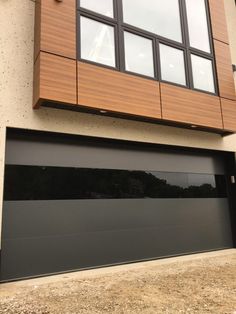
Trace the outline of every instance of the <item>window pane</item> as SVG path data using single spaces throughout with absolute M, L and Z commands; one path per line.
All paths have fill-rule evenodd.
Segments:
M 187 11 L 188 23 L 190 41 L 190 45 L 193 47 L 210 53 L 210 47 L 207 20 L 205 2 L 205 0 L 186 0 Z
M 105 24 L 83 17 L 81 17 L 81 58 L 100 63 L 106 65 L 115 67 L 115 53 L 114 32 L 114 28 Z
M 195 88 L 211 92 L 215 92 L 214 82 L 212 65 L 212 61 L 195 55 L 191 55 L 192 65 L 194 88 Z
M 90 199 L 136 199 L 151 198 L 155 199 L 162 198 L 222 198 L 227 197 L 226 179 L 223 175 L 192 174 L 182 173 L 140 171 L 130 170 L 103 169 L 89 168 L 75 168 L 43 166 L 6 165 L 5 178 L 4 201 L 23 200 L 57 200 Z
M 113 11 L 113 0 L 80 0 L 80 6 L 82 7 L 101 14 L 105 15 L 109 17 L 113 17 L 114 16 Z
M 123 10 L 124 22 L 159 35 L 182 43 L 181 27 L 180 20 L 179 1 L 177 0 L 137 0 L 123 0 Z
M 183 85 L 186 85 L 185 66 L 184 59 L 184 55 L 182 50 L 176 49 L 166 45 L 160 44 L 160 48 L 161 70 L 161 75 L 162 79 L 168 81 Z
M 124 32 L 125 44 L 125 64 L 126 70 L 138 73 L 145 75 L 154 77 L 153 58 L 153 52 L 152 41 L 143 37 L 132 34 L 128 32 Z

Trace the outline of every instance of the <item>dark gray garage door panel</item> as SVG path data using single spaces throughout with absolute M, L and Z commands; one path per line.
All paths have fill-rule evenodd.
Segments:
M 24 201 L 18 202 L 10 201 L 4 203 L 3 230 L 2 250 L 4 254 L 2 258 L 2 280 L 24 277 L 89 267 L 139 260 L 199 251 L 204 251 L 232 247 L 232 238 L 230 230 L 230 221 L 227 199 L 136 199 L 132 200 L 93 200 L 59 201 Z
M 224 163 L 222 155 L 202 152 L 192 152 L 170 148 L 146 148 L 126 143 L 106 143 L 99 141 L 71 141 L 36 138 L 8 139 L 6 150 L 6 172 L 3 217 L 3 224 L 1 262 L 1 280 L 6 280 L 105 265 L 156 258 L 159 257 L 233 247 L 226 187 Z M 104 182 L 109 182 L 116 192 L 108 191 Z M 130 184 L 140 188 L 140 194 L 134 189 L 129 190 Z M 152 184 L 156 187 L 149 196 L 146 190 L 150 191 Z M 187 176 L 188 185 L 180 181 Z M 90 182 L 95 182 L 99 187 L 91 187 Z M 31 165 L 39 167 L 26 168 Z M 67 194 L 59 193 L 66 190 Z M 85 171 L 87 177 L 82 177 Z M 173 194 L 177 189 L 179 194 Z M 101 189 L 99 184 L 105 188 Z M 120 178 L 125 178 L 123 182 Z
M 197 155 L 191 152 L 177 151 L 173 149 L 166 150 L 140 149 L 125 145 L 91 145 L 83 143 L 71 144 L 47 142 L 37 142 L 14 140 L 8 140 L 6 150 L 6 164 L 27 165 L 38 165 L 68 167 L 73 167 L 107 169 L 138 170 L 163 171 L 193 173 L 224 174 L 224 165 L 220 156 L 217 155 L 213 156 L 202 153 Z

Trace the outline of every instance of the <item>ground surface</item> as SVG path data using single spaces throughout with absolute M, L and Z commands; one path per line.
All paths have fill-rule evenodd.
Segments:
M 31 314 L 94 314 L 99 313 L 130 314 L 184 313 L 212 313 L 216 314 L 225 313 L 236 314 L 236 249 L 183 257 L 102 269 L 86 271 L 7 284 L 1 284 L 0 289 L 0 313 L 16 314 L 20 313 Z

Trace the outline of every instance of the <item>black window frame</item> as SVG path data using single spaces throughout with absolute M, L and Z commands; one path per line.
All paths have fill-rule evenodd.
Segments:
M 80 7 L 80 0 L 77 0 L 77 29 L 76 33 L 77 41 L 77 59 L 84 62 L 111 69 L 117 71 L 161 82 L 212 95 L 219 95 L 219 90 L 217 76 L 215 55 L 214 50 L 212 30 L 209 5 L 208 0 L 204 0 L 206 9 L 207 21 L 210 46 L 210 53 L 191 47 L 190 43 L 187 16 L 186 1 L 184 0 L 178 0 L 179 4 L 182 42 L 178 42 L 150 32 L 123 22 L 123 13 L 122 0 L 113 0 L 114 17 L 112 18 L 84 8 Z M 95 21 L 103 23 L 114 27 L 115 47 L 115 60 L 116 66 L 114 67 L 95 62 L 81 58 L 80 24 L 80 17 L 83 16 L 89 18 Z M 152 40 L 153 48 L 154 77 L 148 76 L 134 72 L 128 71 L 125 68 L 125 56 L 124 33 L 125 31 L 138 36 Z M 160 48 L 159 47 L 160 43 L 183 51 L 184 59 L 186 81 L 186 85 L 184 85 L 168 81 L 162 80 L 161 75 Z M 195 88 L 193 81 L 193 74 L 191 60 L 191 54 L 210 60 L 212 63 L 212 67 L 215 91 L 214 93 L 209 91 Z

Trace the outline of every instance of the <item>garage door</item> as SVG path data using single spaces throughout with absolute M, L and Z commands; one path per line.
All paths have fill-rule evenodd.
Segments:
M 146 148 L 126 143 L 106 143 L 99 141 L 78 140 L 69 142 L 33 138 L 29 139 L 11 139 L 7 140 L 4 198 L 1 262 L 1 281 L 113 264 L 152 259 L 168 256 L 228 248 L 232 247 L 232 240 L 226 178 L 223 159 L 220 154 L 199 153 L 167 148 Z

